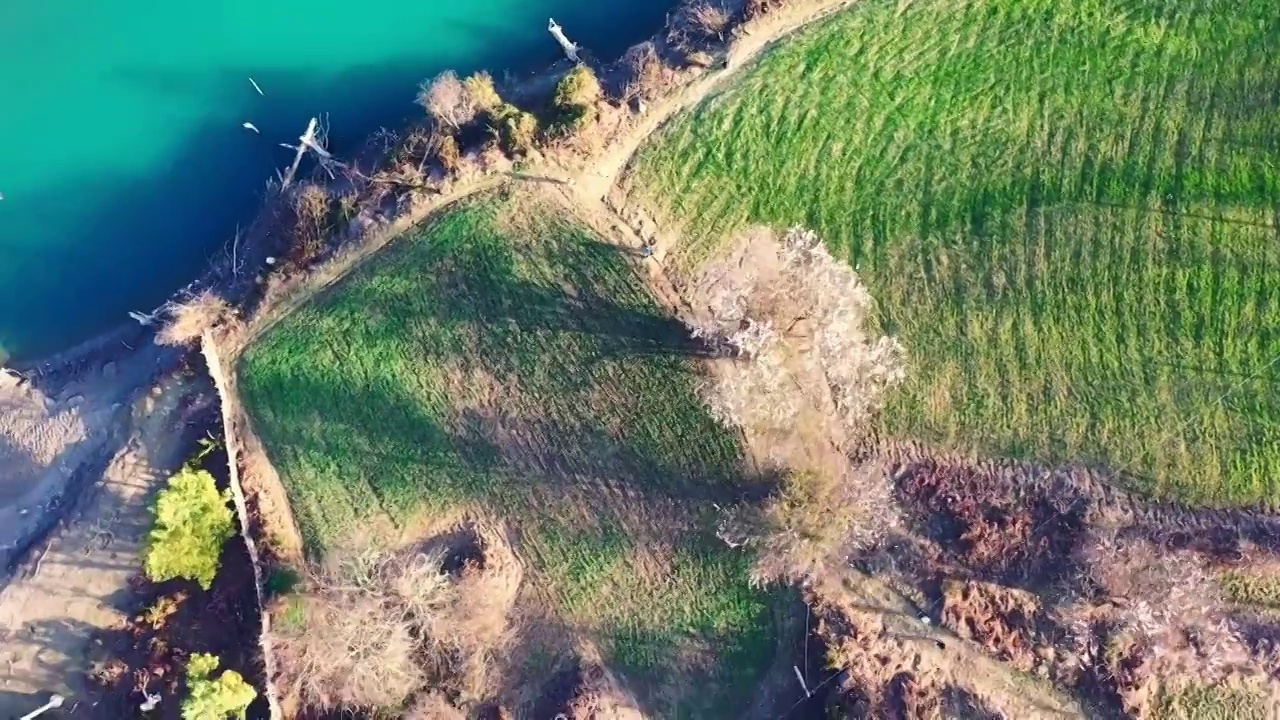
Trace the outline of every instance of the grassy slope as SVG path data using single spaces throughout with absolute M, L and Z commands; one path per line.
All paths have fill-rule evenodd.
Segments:
M 424 514 L 474 509 L 511 520 L 540 585 L 569 622 L 596 639 L 611 666 L 654 689 L 686 681 L 682 662 L 713 664 L 696 697 L 685 699 L 684 712 L 728 711 L 750 688 L 772 653 L 767 600 L 745 583 L 747 558 L 716 541 L 699 512 L 741 482 L 737 441 L 707 415 L 695 391 L 695 366 L 680 326 L 661 312 L 614 249 L 534 206 L 506 207 L 507 199 L 492 199 L 450 212 L 412 237 L 404 238 L 329 294 L 296 312 L 249 350 L 240 370 L 245 398 L 284 480 L 309 549 L 317 553 L 378 523 L 403 528 Z M 503 226 L 504 216 L 522 216 L 522 231 Z M 654 698 L 663 715 L 677 710 Z
M 1159 696 L 1153 716 L 1166 720 L 1262 720 L 1274 717 L 1274 712 L 1262 698 L 1245 690 L 1225 687 L 1209 687 L 1193 686 L 1172 694 Z
M 868 0 L 768 55 L 728 91 L 675 124 L 641 153 L 635 175 L 644 198 L 684 227 L 689 244 L 679 262 L 687 267 L 715 249 L 715 241 L 747 224 L 808 225 L 859 266 L 879 303 L 884 328 L 903 337 L 913 358 L 911 380 L 885 414 L 890 432 L 1020 458 L 1094 460 L 1128 472 L 1145 490 L 1198 502 L 1275 504 L 1280 482 L 1280 292 L 1280 248 L 1275 219 L 1280 196 L 1280 6 L 1271 0 L 926 0 L 897 3 Z

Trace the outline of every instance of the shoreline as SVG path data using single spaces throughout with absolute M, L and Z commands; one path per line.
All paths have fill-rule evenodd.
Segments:
M 238 305 L 226 293 L 236 295 L 252 288 L 241 288 L 236 281 L 243 279 L 246 257 L 242 254 L 261 248 L 247 247 L 245 242 L 288 194 L 280 188 L 276 178 L 268 177 L 268 194 L 250 215 L 247 232 L 226 242 L 206 259 L 206 269 L 184 285 L 171 292 L 152 310 L 157 316 L 156 325 L 147 326 L 132 320 L 121 321 L 79 342 L 53 352 L 30 357 L 16 356 L 0 359 L 0 372 L 9 371 L 33 382 L 62 384 L 84 376 L 89 364 L 119 361 L 140 350 L 144 344 L 152 342 L 166 308 L 179 304 L 205 289 L 219 291 L 234 306 Z M 554 62 L 523 74 L 502 90 L 514 99 L 524 99 L 549 94 L 560 74 L 574 66 L 564 57 Z M 406 127 L 391 128 L 379 127 L 354 146 L 351 153 L 353 165 L 388 133 L 397 133 L 414 128 L 421 123 L 412 123 Z M 628 50 L 668 33 L 672 13 L 688 0 L 677 0 L 663 25 L 657 33 L 629 46 Z M 308 159 L 310 167 L 295 179 L 294 188 L 313 181 L 320 168 Z M 272 270 L 265 262 L 266 253 L 259 252 L 255 269 L 259 273 Z M 613 65 L 625 56 L 625 52 L 607 63 L 593 63 L 596 67 Z M 490 69 L 486 72 L 506 74 L 510 71 Z M 233 244 L 236 248 L 234 261 L 232 254 Z

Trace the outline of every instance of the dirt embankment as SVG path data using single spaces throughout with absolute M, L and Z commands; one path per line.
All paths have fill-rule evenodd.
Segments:
M 148 499 L 160 482 L 185 461 L 214 416 L 206 381 L 199 373 L 181 371 L 165 374 L 154 388 L 131 401 L 129 393 L 86 399 L 81 403 L 119 402 L 102 416 L 81 416 L 79 421 L 101 433 L 77 458 L 77 463 L 47 469 L 56 479 L 45 481 L 56 486 L 61 479 L 59 503 L 44 510 L 54 526 L 14 568 L 8 584 L 0 592 L 0 625 L 5 636 L 0 645 L 3 691 L 0 695 L 0 716 L 21 715 L 42 704 L 50 692 L 58 692 L 69 698 L 69 704 L 87 704 L 92 651 L 98 638 L 123 626 L 139 601 L 130 584 L 141 568 L 140 552 L 150 521 Z M 105 418 L 108 427 L 93 426 Z

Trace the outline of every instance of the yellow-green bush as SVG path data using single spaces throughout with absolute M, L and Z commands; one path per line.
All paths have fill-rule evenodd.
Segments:
M 182 703 L 182 720 L 225 720 L 232 717 L 244 719 L 249 706 L 256 697 L 256 692 L 237 671 L 225 670 L 216 680 L 211 678 L 212 673 L 216 670 L 220 662 L 217 656 L 204 653 L 196 653 L 191 656 L 187 668 L 188 695 Z
M 155 501 L 153 526 L 150 532 L 144 559 L 144 570 L 150 580 L 157 582 L 178 578 L 194 580 L 207 590 L 215 577 L 223 544 L 235 533 L 231 511 L 227 504 L 230 499 L 230 492 L 219 493 L 212 476 L 206 471 L 186 467 L 170 479 Z
M 593 71 L 585 65 L 579 65 L 570 71 L 558 82 L 552 104 L 557 112 L 556 125 L 571 132 L 579 131 L 594 122 L 598 114 L 596 106 L 602 93 L 600 85 Z

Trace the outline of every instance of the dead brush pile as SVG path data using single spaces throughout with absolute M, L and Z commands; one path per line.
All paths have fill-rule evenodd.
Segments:
M 802 403 L 834 419 L 834 424 L 813 428 L 815 437 L 824 437 L 844 451 L 867 437 L 869 421 L 879 409 L 887 392 L 905 379 L 904 350 L 894 337 L 875 336 L 864 328 L 875 307 L 868 291 L 850 265 L 833 257 L 813 232 L 793 227 L 778 240 L 768 231 L 751 232 L 725 257 L 704 267 L 694 282 L 693 302 L 698 315 L 692 333 L 740 360 L 719 373 L 707 396 L 712 408 L 723 420 L 764 436 L 792 433 Z
M 238 324 L 238 316 L 230 304 L 220 295 L 211 290 L 205 290 L 191 296 L 185 300 L 172 305 L 169 311 L 169 319 L 157 335 L 157 342 L 163 345 L 178 346 L 188 345 L 198 341 L 206 331 L 221 326 Z
M 839 601 L 837 593 L 827 593 L 819 589 L 811 599 L 817 620 L 817 635 L 828 640 L 827 658 L 831 667 L 840 669 L 833 697 L 828 701 L 828 717 L 897 718 L 902 720 L 958 718 L 1003 718 L 968 688 L 947 680 L 935 678 L 929 663 L 908 649 L 886 626 L 876 609 Z
M 495 698 L 512 634 L 509 616 L 520 583 L 521 569 L 508 547 L 494 536 L 486 538 L 483 561 L 466 563 L 456 573 L 446 572 L 446 558 L 441 551 L 357 552 L 313 575 L 306 591 L 289 599 L 301 612 L 280 608 L 275 616 L 292 619 L 273 628 L 285 692 L 302 705 L 320 712 L 402 706 L 416 694 L 426 691 L 415 703 L 428 707 L 444 698 L 463 711 Z
M 943 585 L 941 619 L 944 624 L 962 638 L 976 642 L 990 654 L 1022 672 L 1032 672 L 1047 659 L 1052 659 L 1055 640 L 1052 636 L 1052 628 L 1037 596 L 1025 591 L 981 582 L 948 580 Z
M 1014 483 L 993 482 L 990 474 L 978 467 L 963 464 L 923 461 L 898 468 L 895 474 L 897 498 L 923 540 L 933 543 L 943 555 L 977 578 L 1020 587 L 1045 590 L 1073 572 L 1071 549 L 1082 539 L 1086 506 L 1077 494 L 1065 489 L 1060 492 L 1030 492 Z
M 880 468 L 852 465 L 845 454 L 867 437 L 869 422 L 887 391 L 903 379 L 902 349 L 892 338 L 876 337 L 863 328 L 872 307 L 871 297 L 848 264 L 833 258 L 814 234 L 798 228 L 787 231 L 780 241 L 767 231 L 750 232 L 729 254 L 703 267 L 691 293 L 698 319 L 693 323 L 692 334 L 726 357 L 703 390 L 710 408 L 723 422 L 741 427 L 750 442 L 783 477 L 778 490 L 757 517 L 746 519 L 746 529 L 738 533 L 758 550 L 753 579 L 761 584 L 779 580 L 798 582 L 844 560 L 850 552 L 871 547 L 897 522 L 890 484 Z
M 1122 513 L 1106 507 L 1116 496 L 1096 493 L 1098 485 L 1085 479 L 1075 482 L 1071 473 L 1042 472 L 1007 464 L 975 464 L 957 458 L 915 458 L 892 467 L 896 495 L 907 521 L 902 531 L 890 536 L 868 565 L 900 586 L 913 588 L 946 627 L 1020 670 L 1043 676 L 1117 715 L 1145 718 L 1161 695 L 1188 684 L 1211 686 L 1234 681 L 1265 681 L 1277 665 L 1270 644 L 1250 641 L 1257 634 L 1258 618 L 1242 615 L 1225 601 L 1214 572 L 1223 554 L 1196 551 L 1192 542 L 1177 547 L 1160 541 L 1177 522 L 1193 528 L 1201 520 L 1192 512 L 1128 504 Z

